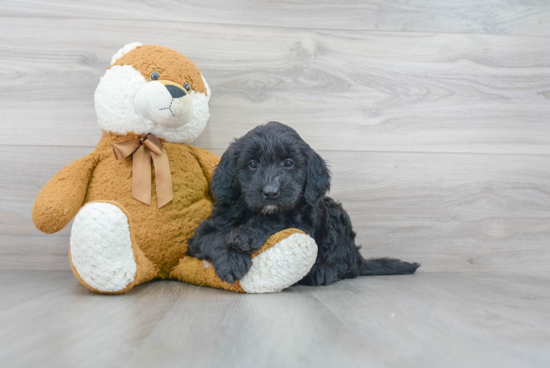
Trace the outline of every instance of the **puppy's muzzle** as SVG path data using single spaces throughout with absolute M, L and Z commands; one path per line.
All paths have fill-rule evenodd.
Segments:
M 262 192 L 264 199 L 269 200 L 273 200 L 277 198 L 279 196 L 280 192 L 280 188 L 278 185 L 274 184 L 270 184 L 263 187 Z

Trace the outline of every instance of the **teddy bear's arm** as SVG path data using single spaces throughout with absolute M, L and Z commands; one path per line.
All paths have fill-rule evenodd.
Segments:
M 213 153 L 205 149 L 192 146 L 189 146 L 190 150 L 193 155 L 197 160 L 203 171 L 203 173 L 207 180 L 209 185 L 211 184 L 211 179 L 213 171 L 215 167 L 220 162 L 220 157 Z
M 97 163 L 94 153 L 92 153 L 71 163 L 58 172 L 40 191 L 35 201 L 32 214 L 33 221 L 37 229 L 47 233 L 54 233 L 65 227 L 76 214 L 81 207 L 85 198 L 90 178 L 93 171 Z

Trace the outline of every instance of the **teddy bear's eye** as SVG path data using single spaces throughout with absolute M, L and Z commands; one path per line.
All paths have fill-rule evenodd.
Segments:
M 156 71 L 153 71 L 150 75 L 150 79 L 153 80 L 158 80 L 160 77 L 160 73 Z
M 191 91 L 189 90 L 191 89 L 189 84 L 187 82 L 186 84 L 185 82 L 184 87 L 187 91 Z

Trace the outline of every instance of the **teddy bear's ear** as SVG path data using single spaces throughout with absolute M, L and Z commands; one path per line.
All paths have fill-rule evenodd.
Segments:
M 124 47 L 117 51 L 113 56 L 111 60 L 111 66 L 119 59 L 127 53 L 136 48 L 137 47 L 142 46 L 142 44 L 138 42 L 134 42 L 124 46 Z

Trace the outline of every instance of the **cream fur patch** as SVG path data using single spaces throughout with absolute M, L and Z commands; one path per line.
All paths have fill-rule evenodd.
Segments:
M 95 106 L 99 125 L 104 131 L 125 134 L 129 132 L 141 134 L 153 133 L 158 137 L 174 143 L 191 143 L 202 133 L 210 116 L 209 109 L 210 90 L 208 84 L 203 80 L 207 90 L 207 94 L 192 92 L 185 96 L 186 104 L 192 104 L 192 118 L 186 118 L 187 123 L 176 127 L 157 124 L 138 113 L 135 108 L 135 98 L 138 92 L 149 83 L 136 69 L 129 65 L 120 66 L 116 65 L 106 71 L 95 92 Z
M 240 282 L 242 288 L 248 293 L 270 293 L 280 291 L 294 284 L 306 276 L 314 264 L 317 256 L 318 249 L 314 239 L 307 235 L 303 234 L 293 234 L 252 259 L 253 264 L 250 270 Z
M 113 56 L 111 60 L 111 64 L 109 65 L 112 65 L 119 59 L 132 50 L 139 46 L 142 46 L 142 44 L 138 42 L 134 42 L 124 46 L 124 47 L 117 51 Z
M 80 276 L 88 286 L 103 292 L 114 292 L 121 291 L 133 281 L 135 276 L 137 267 L 131 241 L 128 219 L 121 209 L 114 205 L 107 203 L 89 203 L 84 206 L 75 217 L 71 232 L 70 243 L 71 261 Z

